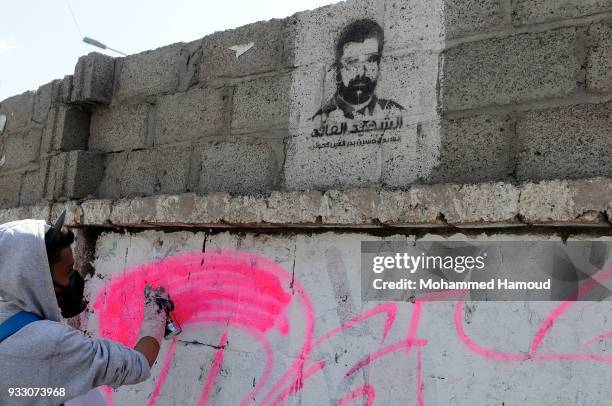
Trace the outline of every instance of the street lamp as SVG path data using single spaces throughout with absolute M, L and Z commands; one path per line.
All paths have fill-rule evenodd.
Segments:
M 124 56 L 128 56 L 126 54 L 122 52 L 109 47 L 102 43 L 94 39 L 87 37 L 83 37 L 83 42 L 97 47 L 103 49 L 107 49 L 114 52 L 118 53 Z

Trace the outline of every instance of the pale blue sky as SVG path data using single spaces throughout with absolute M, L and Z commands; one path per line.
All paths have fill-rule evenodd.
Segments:
M 0 101 L 10 96 L 36 89 L 43 84 L 72 73 L 79 56 L 94 51 L 116 55 L 81 42 L 83 35 L 94 38 L 108 46 L 129 54 L 135 53 L 182 41 L 187 42 L 217 31 L 233 28 L 257 21 L 286 17 L 296 12 L 338 2 L 337 0 L 159 0 L 0 0 Z M 71 7 L 79 28 L 71 16 Z

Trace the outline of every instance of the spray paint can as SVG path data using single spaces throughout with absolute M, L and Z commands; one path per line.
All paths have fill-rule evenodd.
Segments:
M 169 340 L 178 335 L 183 331 L 177 321 L 175 320 L 171 311 L 167 309 L 166 311 L 167 315 L 164 338 Z

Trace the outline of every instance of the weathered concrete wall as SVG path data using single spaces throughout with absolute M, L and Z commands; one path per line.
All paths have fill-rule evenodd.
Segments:
M 611 303 L 574 303 L 554 323 L 537 350 L 532 349 L 538 333 L 561 303 L 555 302 L 465 302 L 367 303 L 360 300 L 360 241 L 382 238 L 364 233 L 331 232 L 320 234 L 286 233 L 282 235 L 239 233 L 173 232 L 146 231 L 138 233 L 104 233 L 97 239 L 95 261 L 96 274 L 88 288 L 92 298 L 100 307 L 88 316 L 87 331 L 117 339 L 135 340 L 129 317 L 138 313 L 140 278 L 123 272 L 143 272 L 145 280 L 164 280 L 183 309 L 176 312 L 186 331 L 175 343 L 167 342 L 150 381 L 117 391 L 113 396 L 117 404 L 143 404 L 149 395 L 160 405 L 196 404 L 200 399 L 216 405 L 265 404 L 287 397 L 287 404 L 306 405 L 363 404 L 392 405 L 400 404 L 511 405 L 607 404 L 612 394 L 606 378 L 610 371 L 612 342 L 602 339 L 589 341 L 607 331 Z M 495 233 L 468 237 L 480 240 L 519 239 L 560 239 L 556 236 Z M 112 277 L 123 277 L 130 289 L 126 292 L 104 290 Z M 384 240 L 414 241 L 414 235 L 391 235 Z M 183 257 L 184 252 L 192 252 L 196 259 Z M 143 269 L 142 265 L 164 259 Z M 431 234 L 419 238 L 440 238 Z M 593 235 L 571 237 L 591 239 Z
M 51 221 L 67 208 L 69 224 L 78 232 L 77 263 L 88 272 L 87 293 L 92 301 L 92 309 L 76 322 L 88 333 L 133 343 L 141 309 L 140 289 L 145 280 L 165 283 L 180 304 L 177 314 L 186 329 L 176 342 L 166 342 L 152 380 L 111 393 L 116 404 L 241 404 L 594 405 L 610 403 L 610 303 L 466 303 L 460 302 L 362 303 L 359 286 L 360 240 L 444 238 L 544 240 L 612 239 L 612 3 L 607 0 L 431 0 L 355 0 L 247 26 L 119 59 L 93 53 L 78 60 L 74 74 L 0 103 L 0 200 L 0 223 L 22 218 L 44 218 Z M 363 19 L 370 19 L 348 34 L 346 28 Z M 229 47 L 246 45 L 240 57 Z M 370 81 L 353 81 L 363 71 Z
M 588 180 L 550 181 L 520 185 L 497 183 L 464 186 L 438 185 L 415 187 L 406 192 L 357 190 L 320 192 L 274 192 L 270 197 L 184 194 L 117 200 L 90 200 L 1 210 L 0 222 L 29 217 L 54 219 L 63 209 L 68 209 L 67 222 L 78 231 L 77 259 L 81 268 L 89 270 L 86 292 L 93 306 L 75 323 L 90 335 L 111 338 L 133 346 L 141 308 L 141 287 L 146 281 L 167 286 L 179 306 L 175 313 L 185 331 L 176 341 L 166 341 L 151 381 L 106 394 L 118 404 L 264 404 L 340 405 L 355 404 L 388 404 L 523 405 L 606 404 L 612 393 L 606 380 L 612 364 L 608 302 L 398 302 L 362 302 L 360 294 L 360 241 L 413 241 L 425 239 L 514 240 L 612 240 L 608 218 L 612 208 L 612 183 L 604 178 Z
M 401 189 L 415 183 L 513 181 L 611 176 L 612 170 L 611 148 L 612 114 L 611 38 L 612 7 L 608 1 L 427 1 L 356 0 L 208 36 L 190 43 L 179 43 L 119 59 L 94 53 L 79 59 L 74 74 L 1 102 L 0 111 L 8 120 L 0 138 L 0 156 L 6 159 L 0 170 L 0 208 L 89 197 L 115 198 L 186 192 L 268 193 L 277 190 L 321 190 L 366 187 Z M 358 101 L 358 84 L 341 86 L 365 68 L 370 88 L 364 94 L 378 97 L 362 114 L 350 112 Z M 346 31 L 356 20 L 371 19 L 372 25 Z M 338 95 L 356 102 L 337 105 Z M 231 47 L 248 44 L 240 56 Z M 359 30 L 370 30 L 370 38 L 359 38 Z

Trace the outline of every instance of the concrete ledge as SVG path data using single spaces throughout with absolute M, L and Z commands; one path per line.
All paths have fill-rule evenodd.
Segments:
M 380 191 L 372 189 L 357 189 L 348 191 L 306 192 L 275 192 L 267 196 L 232 196 L 226 193 L 162 195 L 116 200 L 100 199 L 59 203 L 49 206 L 34 206 L 0 210 L 0 223 L 32 217 L 55 219 L 64 209 L 68 210 L 67 224 L 75 226 L 108 226 L 144 227 L 165 226 L 230 228 L 235 227 L 283 228 L 290 227 L 314 228 L 337 227 L 360 227 L 371 228 L 394 227 L 461 227 L 468 228 L 544 226 L 579 226 L 612 228 L 609 218 L 612 214 L 612 178 L 593 178 L 580 180 L 559 180 L 515 185 L 500 182 L 468 185 L 444 184 L 415 186 L 406 191 Z

